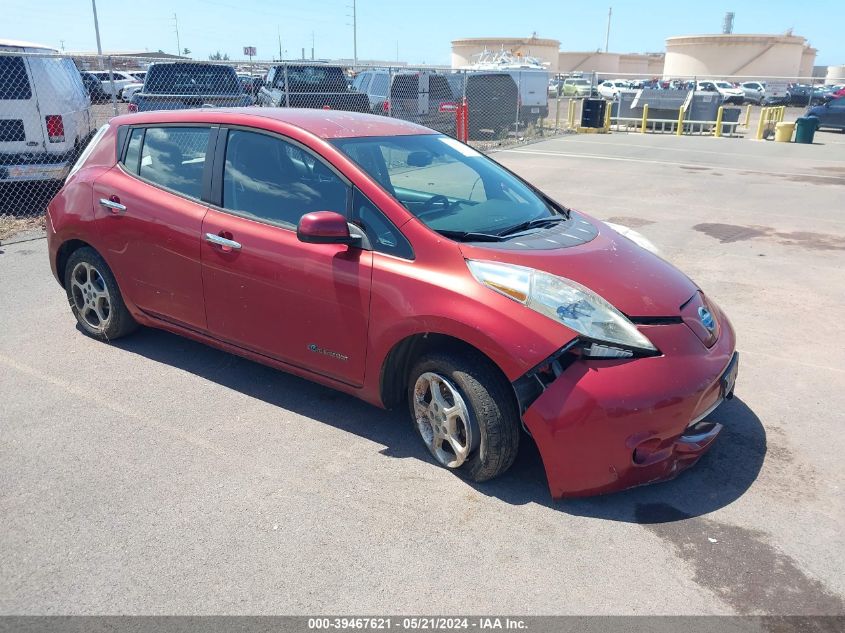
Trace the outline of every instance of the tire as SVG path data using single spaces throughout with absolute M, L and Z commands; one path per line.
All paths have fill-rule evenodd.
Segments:
M 436 461 L 466 479 L 477 482 L 489 480 L 505 472 L 515 460 L 519 448 L 520 422 L 512 387 L 496 368 L 479 353 L 468 351 L 437 351 L 421 357 L 410 371 L 408 386 L 408 400 L 412 424 Z M 433 389 L 439 389 L 442 399 L 439 409 Z M 444 438 L 448 433 L 453 441 Z
M 138 325 L 127 309 L 113 274 L 103 258 L 91 247 L 83 247 L 73 252 L 68 259 L 64 272 L 64 283 L 70 307 L 82 330 L 91 337 L 101 341 L 108 341 L 117 339 L 127 335 L 137 329 Z

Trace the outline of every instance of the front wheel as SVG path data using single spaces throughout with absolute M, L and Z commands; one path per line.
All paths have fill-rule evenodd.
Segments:
M 105 341 L 116 339 L 129 334 L 137 328 L 137 324 L 128 311 L 126 307 L 114 276 L 103 258 L 93 248 L 85 247 L 72 252 L 65 267 L 64 279 L 68 300 L 72 311 L 83 331 L 91 337 Z
M 444 352 L 428 354 L 417 362 L 409 375 L 408 396 L 411 416 L 416 429 L 429 451 L 439 464 L 473 481 L 479 482 L 491 479 L 506 471 L 512 464 L 518 452 L 520 430 L 519 417 L 511 385 L 486 358 L 475 352 Z

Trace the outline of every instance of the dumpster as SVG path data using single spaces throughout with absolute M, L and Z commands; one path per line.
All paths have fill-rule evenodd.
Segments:
M 581 122 L 581 126 L 585 128 L 603 128 L 607 105 L 607 101 L 602 98 L 596 99 L 584 99 L 583 104 Z
M 818 128 L 818 119 L 815 117 L 801 117 L 796 120 L 796 124 L 795 143 L 813 144 L 815 130 Z
M 792 122 L 777 122 L 775 129 L 775 136 L 774 140 L 777 142 L 791 142 L 796 123 Z

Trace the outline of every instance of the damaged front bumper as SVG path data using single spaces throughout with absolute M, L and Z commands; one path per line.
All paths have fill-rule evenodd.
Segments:
M 725 399 L 732 396 L 738 358 L 735 352 L 735 335 L 726 317 L 719 313 L 721 328 L 719 339 L 708 349 L 686 324 L 641 326 L 641 330 L 662 352 L 661 356 L 620 360 L 576 360 L 550 382 L 523 413 L 523 422 L 535 441 L 543 461 L 553 498 L 584 496 L 613 492 L 652 482 L 670 479 L 697 462 L 712 444 L 722 429 L 721 425 L 704 419 Z

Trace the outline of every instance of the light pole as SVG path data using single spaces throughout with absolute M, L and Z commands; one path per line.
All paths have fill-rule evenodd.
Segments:
M 174 13 L 173 18 L 174 19 L 175 31 L 177 42 L 177 56 L 182 56 L 182 50 L 180 44 L 179 32 L 178 27 L 178 21 L 176 13 Z
M 92 0 L 92 5 L 94 21 L 96 41 L 97 45 L 98 57 L 100 69 L 103 69 L 103 59 L 100 35 L 99 31 L 98 18 L 96 6 L 96 0 Z M 118 114 L 116 99 L 116 93 L 111 65 L 111 59 L 109 58 L 108 68 L 111 93 L 111 98 L 114 114 Z
M 612 11 L 612 7 L 609 7 L 608 16 L 606 36 L 605 47 L 605 53 L 607 53 L 609 49 L 609 40 L 611 24 Z
M 356 0 L 353 0 L 353 57 L 354 65 L 357 66 L 357 11 Z

